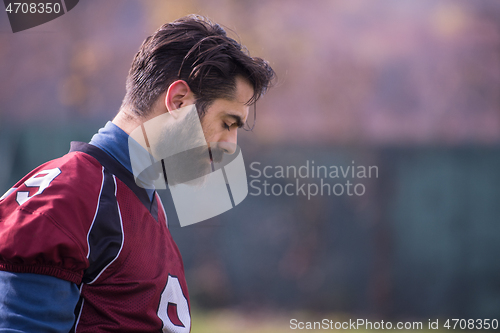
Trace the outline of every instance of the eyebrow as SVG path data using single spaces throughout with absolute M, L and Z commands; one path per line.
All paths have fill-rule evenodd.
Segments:
M 237 125 L 239 127 L 237 128 L 241 128 L 245 125 L 244 124 L 241 117 L 239 115 L 233 114 L 226 114 L 225 116 L 233 119 Z

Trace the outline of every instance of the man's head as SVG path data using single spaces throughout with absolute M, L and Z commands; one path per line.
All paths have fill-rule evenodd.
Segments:
M 228 113 L 236 113 L 229 109 L 236 106 L 235 101 L 240 106 L 239 117 L 226 117 L 226 125 L 231 125 L 229 131 L 245 122 L 248 114 L 248 107 L 254 103 L 264 94 L 274 76 L 274 72 L 267 62 L 257 57 L 250 57 L 245 48 L 233 39 L 228 37 L 223 28 L 203 17 L 191 15 L 166 24 L 145 40 L 134 59 L 127 79 L 126 94 L 121 109 L 137 117 L 147 119 L 161 107 L 169 111 L 186 105 L 195 103 L 204 127 L 208 142 L 214 138 L 208 136 L 208 130 L 214 131 L 215 122 L 221 120 L 214 114 L 208 114 L 211 106 L 216 106 L 224 101 L 234 105 L 218 105 L 218 111 L 226 107 Z M 221 121 L 219 126 L 224 127 Z M 244 111 L 243 106 L 247 107 Z
M 137 140 L 143 135 L 148 149 L 158 161 L 162 158 L 163 167 L 169 174 L 169 184 L 179 183 L 210 172 L 210 162 L 216 163 L 222 161 L 223 152 L 233 153 L 236 148 L 237 138 L 237 130 L 245 124 L 248 117 L 249 109 L 266 91 L 275 74 L 267 62 L 259 58 L 251 58 L 245 48 L 233 39 L 228 37 L 221 27 L 205 18 L 192 15 L 177 20 L 162 27 L 146 39 L 134 59 L 127 79 L 126 94 L 119 113 L 113 122 Z M 185 114 L 193 103 L 196 107 L 195 119 Z M 190 148 L 174 155 L 166 151 L 179 150 L 181 146 Z

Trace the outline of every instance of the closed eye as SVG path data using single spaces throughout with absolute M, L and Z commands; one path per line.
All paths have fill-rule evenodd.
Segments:
M 244 124 L 241 117 L 238 115 L 232 114 L 228 114 L 225 116 L 229 119 L 230 119 L 231 123 L 230 125 L 224 124 L 224 128 L 228 129 L 234 125 L 236 125 L 237 128 L 241 128 L 245 125 Z

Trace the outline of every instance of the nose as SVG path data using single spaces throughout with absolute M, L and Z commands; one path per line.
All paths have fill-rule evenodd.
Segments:
M 211 142 L 210 145 L 215 147 L 226 154 L 227 154 L 231 155 L 235 153 L 237 144 L 237 132 L 238 132 L 236 128 L 232 128 L 228 131 L 225 131 L 219 134 L 221 135 L 216 138 L 216 142 Z
M 218 142 L 217 144 L 218 148 L 222 150 L 227 154 L 233 154 L 236 150 L 236 142 Z
M 236 128 L 231 128 L 230 131 L 225 131 L 223 135 L 219 137 L 219 141 L 217 144 L 218 148 L 222 150 L 227 154 L 231 155 L 231 154 L 235 153 L 236 149 L 237 141 L 237 132 L 238 132 Z

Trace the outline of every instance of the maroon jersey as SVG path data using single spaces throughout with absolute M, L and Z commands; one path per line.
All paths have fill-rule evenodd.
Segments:
M 81 298 L 75 310 L 76 320 L 72 332 L 189 332 L 191 324 L 189 302 L 182 261 L 179 251 L 169 232 L 165 212 L 157 193 L 151 201 L 146 191 L 135 184 L 132 173 L 99 148 L 83 143 L 72 143 L 71 152 L 58 159 L 48 162 L 34 170 L 15 185 L 3 199 L 0 208 L 0 269 L 20 273 L 32 273 L 49 275 L 72 282 L 80 286 Z

